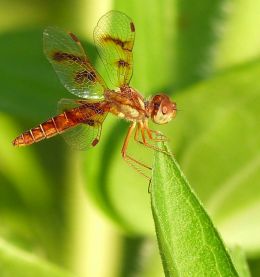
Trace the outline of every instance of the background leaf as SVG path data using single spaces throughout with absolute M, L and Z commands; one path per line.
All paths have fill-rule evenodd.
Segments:
M 19 277 L 26 276 L 31 277 L 36 276 L 43 277 L 47 276 L 56 277 L 73 277 L 74 275 L 49 263 L 19 249 L 18 249 L 11 245 L 0 239 L 0 268 L 2 276 L 14 276 Z
M 245 254 L 243 250 L 239 247 L 234 247 L 230 252 L 231 257 L 234 265 L 240 277 L 249 277 L 251 276 Z
M 182 168 L 210 213 L 228 245 L 238 244 L 246 250 L 252 276 L 259 276 L 259 173 L 258 115 L 259 97 L 258 78 L 259 74 L 257 57 L 260 49 L 258 29 L 260 6 L 257 0 L 222 1 L 179 1 L 175 0 L 149 1 L 116 1 L 97 0 L 63 1 L 1 0 L 0 5 L 0 123 L 1 127 L 0 164 L 0 234 L 7 242 L 63 268 L 69 268 L 80 276 L 115 276 L 137 274 L 141 276 L 162 276 L 162 269 L 154 241 L 154 231 L 147 190 L 147 183 L 122 161 L 120 150 L 128 124 L 110 116 L 105 122 L 101 141 L 94 150 L 78 154 L 69 151 L 60 137 L 23 149 L 13 149 L 10 143 L 20 132 L 36 125 L 56 113 L 56 103 L 61 97 L 71 97 L 60 83 L 42 51 L 42 30 L 48 25 L 56 25 L 76 33 L 81 40 L 87 39 L 87 52 L 104 75 L 92 44 L 92 31 L 98 19 L 110 9 L 122 10 L 134 19 L 137 32 L 134 54 L 134 75 L 131 84 L 145 95 L 154 94 L 163 91 L 172 95 L 180 111 L 176 119 L 167 126 L 150 126 L 164 132 L 171 140 L 171 148 Z M 128 147 L 131 154 L 149 164 L 152 160 L 152 153 L 133 143 Z M 107 219 L 98 211 L 103 211 Z M 102 268 L 95 265 L 102 264 Z
M 258 79 L 260 71 L 259 62 L 256 62 L 232 69 L 220 75 L 213 79 L 195 86 L 178 96 L 177 103 L 186 112 L 180 112 L 173 127 L 173 148 L 177 158 L 188 178 L 192 183 L 195 190 L 205 204 L 221 232 L 228 245 L 239 244 L 250 254 L 258 252 L 260 248 L 259 240 L 260 222 L 254 219 L 259 211 L 259 159 L 260 135 L 258 125 L 260 99 L 259 94 L 260 89 Z

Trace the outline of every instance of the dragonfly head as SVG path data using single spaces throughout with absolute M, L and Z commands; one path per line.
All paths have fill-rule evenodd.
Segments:
M 176 105 L 176 103 L 172 101 L 171 100 L 167 95 L 161 94 L 160 95 L 156 95 L 149 101 L 148 108 L 148 112 L 150 116 L 154 123 L 160 124 L 164 124 L 167 123 L 173 119 L 176 115 L 177 110 Z

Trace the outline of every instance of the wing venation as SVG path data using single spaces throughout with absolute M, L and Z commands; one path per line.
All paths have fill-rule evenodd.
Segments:
M 72 33 L 68 33 L 56 27 L 48 27 L 44 32 L 43 36 L 44 48 L 44 52 L 57 74 L 63 85 L 73 94 L 83 98 L 92 99 L 102 99 L 106 86 L 105 82 L 95 69 L 90 62 L 83 49 L 78 38 Z
M 110 11 L 101 18 L 98 23 L 94 31 L 94 39 L 98 52 L 103 63 L 108 73 L 112 85 L 116 87 L 120 87 L 124 85 L 128 85 L 130 81 L 132 76 L 133 66 L 133 58 L 132 51 L 134 43 L 135 35 L 135 29 L 134 24 L 131 19 L 123 13 L 116 11 Z

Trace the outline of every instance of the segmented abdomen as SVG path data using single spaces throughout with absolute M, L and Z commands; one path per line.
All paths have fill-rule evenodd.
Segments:
M 105 102 L 89 103 L 85 103 L 82 100 L 83 104 L 82 105 L 66 111 L 48 120 L 34 128 L 30 129 L 19 136 L 13 141 L 13 146 L 24 146 L 32 144 L 39 141 L 43 139 L 52 137 L 65 131 L 69 128 L 73 127 L 81 123 L 86 124 L 95 128 L 99 120 L 103 120 L 105 115 L 110 109 L 109 103 Z
M 50 119 L 36 127 L 29 130 L 25 132 L 19 136 L 13 141 L 13 145 L 16 146 L 24 146 L 32 144 L 46 138 L 49 138 L 66 130 L 67 128 L 75 126 L 78 122 L 73 118 L 69 112 L 65 112 L 63 113 L 58 115 Z

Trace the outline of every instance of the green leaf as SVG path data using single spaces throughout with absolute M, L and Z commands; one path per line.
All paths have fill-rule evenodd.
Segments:
M 53 264 L 47 262 L 20 249 L 17 248 L 0 239 L 0 268 L 1 276 L 30 277 L 36 277 L 34 276 L 43 277 L 71 277 L 75 276 Z
M 218 233 L 200 202 L 191 189 L 183 173 L 173 157 L 160 152 L 156 150 L 151 188 L 151 202 L 157 236 L 164 268 L 165 274 L 167 276 L 238 276 L 230 257 Z M 162 143 L 158 143 L 158 146 L 167 151 L 169 151 L 168 147 Z

